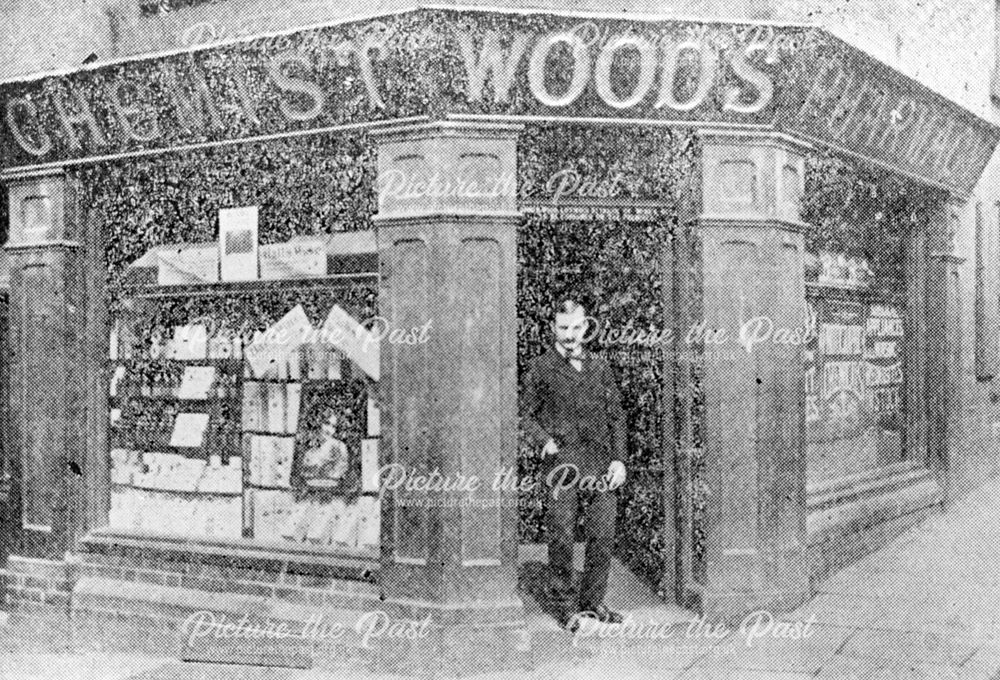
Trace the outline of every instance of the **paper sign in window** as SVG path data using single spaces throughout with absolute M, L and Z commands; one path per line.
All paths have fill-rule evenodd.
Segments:
M 379 339 L 360 324 L 349 314 L 338 305 L 334 305 L 331 309 L 322 329 L 321 336 L 339 349 L 369 376 L 374 380 L 379 380 Z
M 225 281 L 235 281 L 256 280 L 258 276 L 258 211 L 256 206 L 224 209 L 219 211 L 219 244 L 221 267 L 221 278 Z
M 203 446 L 209 418 L 208 414 L 198 413 L 181 413 L 176 418 L 169 446 L 181 448 L 197 448 Z
M 244 356 L 256 377 L 262 377 L 267 374 L 277 375 L 279 363 L 287 363 L 290 353 L 298 351 L 307 334 L 311 333 L 312 327 L 301 305 L 297 305 L 291 311 L 257 338 L 246 348 Z
M 216 370 L 214 366 L 187 366 L 184 371 L 181 384 L 178 393 L 178 398 L 185 400 L 203 400 L 208 398 L 210 390 L 215 380 Z

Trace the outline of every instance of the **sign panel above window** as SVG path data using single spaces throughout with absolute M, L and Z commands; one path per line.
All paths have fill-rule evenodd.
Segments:
M 1 86 L 3 167 L 9 169 L 78 158 L 445 113 L 503 117 L 618 118 L 697 124 L 735 123 L 771 126 L 807 140 L 856 153 L 914 177 L 964 193 L 971 192 L 1000 137 L 997 127 L 818 28 L 675 21 L 650 21 L 423 9 L 382 18 L 259 38 L 152 59 L 141 59 Z

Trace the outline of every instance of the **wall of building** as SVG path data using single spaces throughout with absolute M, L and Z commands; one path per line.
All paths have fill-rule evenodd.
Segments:
M 174 11 L 157 12 L 143 11 L 143 6 L 154 4 L 156 0 L 11 0 L 0 4 L 0 44 L 5 46 L 4 58 L 0 63 L 0 81 L 48 71 L 75 68 L 87 61 L 96 64 L 128 56 L 175 50 L 190 45 L 331 22 L 348 17 L 386 14 L 418 4 L 408 0 L 296 0 L 292 2 L 276 2 L 272 0 L 209 0 Z

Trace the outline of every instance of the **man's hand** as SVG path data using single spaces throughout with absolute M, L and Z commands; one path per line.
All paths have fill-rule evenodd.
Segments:
M 550 438 L 548 442 L 544 445 L 541 451 L 542 458 L 546 458 L 558 454 L 559 448 L 555 440 Z
M 621 461 L 615 460 L 610 463 L 608 470 L 607 477 L 610 490 L 614 490 L 620 487 L 626 480 L 627 475 L 625 465 Z

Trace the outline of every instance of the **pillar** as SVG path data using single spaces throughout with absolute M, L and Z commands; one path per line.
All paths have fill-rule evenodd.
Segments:
M 717 330 L 716 343 L 706 343 L 704 382 L 705 424 L 705 457 L 709 488 L 706 516 L 706 581 L 701 597 L 706 616 L 730 619 L 761 608 L 778 611 L 796 606 L 809 596 L 805 527 L 806 518 L 803 342 L 806 314 L 804 271 L 804 229 L 800 214 L 805 169 L 803 146 L 780 134 L 731 131 L 703 133 L 703 212 L 701 216 L 704 314 L 707 329 Z M 756 328 L 765 339 L 746 346 L 740 331 Z
M 389 615 L 409 620 L 432 620 L 428 637 L 400 647 L 384 642 L 381 657 L 387 669 L 424 674 L 461 674 L 511 666 L 523 659 L 526 643 L 523 608 L 517 594 L 517 492 L 510 486 L 494 489 L 497 473 L 516 469 L 516 232 L 518 217 L 515 191 L 517 126 L 440 122 L 392 128 L 377 133 L 379 186 L 378 237 L 381 277 L 378 306 L 391 327 L 429 327 L 425 344 L 383 344 L 381 365 L 383 464 L 396 464 L 409 474 L 433 475 L 463 486 L 459 491 L 390 489 L 383 497 L 381 583 Z M 461 481 L 478 479 L 478 490 Z
M 953 198 L 932 214 L 928 227 L 928 262 L 926 304 L 927 347 L 926 351 L 928 443 L 927 462 L 949 499 L 955 491 L 951 482 L 952 463 L 949 452 L 957 446 L 962 416 L 961 345 L 961 269 L 966 259 L 955 253 L 956 236 L 960 228 L 961 201 Z
M 59 558 L 72 546 L 84 508 L 83 494 L 87 435 L 83 351 L 85 340 L 81 247 L 74 185 L 61 170 L 8 178 L 10 229 L 6 250 L 10 261 L 11 405 L 11 449 L 18 458 L 21 544 L 15 552 L 32 557 Z

